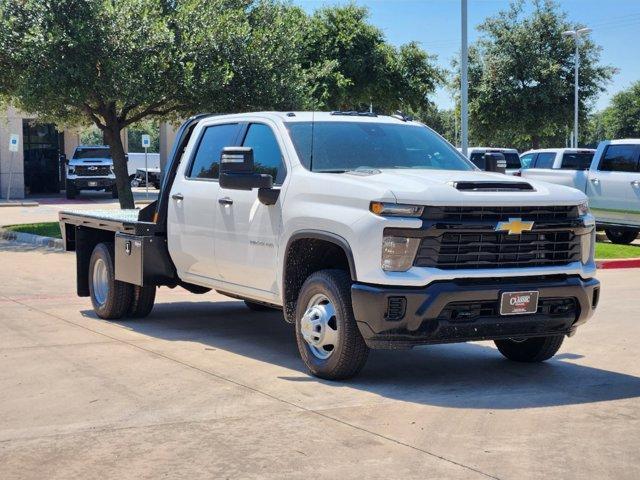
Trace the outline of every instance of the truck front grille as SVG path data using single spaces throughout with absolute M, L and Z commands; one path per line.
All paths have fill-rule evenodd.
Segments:
M 414 262 L 414 266 L 448 269 L 510 268 L 563 265 L 580 260 L 580 238 L 571 231 L 536 231 L 517 235 L 510 235 L 506 232 L 476 233 L 444 233 L 440 236 L 423 238 Z
M 82 166 L 76 166 L 75 171 L 76 175 L 81 176 L 106 176 L 110 175 L 111 171 L 110 166 L 97 166 L 95 165 L 91 166 L 84 165 Z
M 464 221 L 470 220 L 481 221 L 497 221 L 506 220 L 511 217 L 520 218 L 525 221 L 559 221 L 579 218 L 577 206 L 526 206 L 522 207 L 514 206 L 468 206 L 462 207 L 440 206 L 428 206 L 424 208 L 423 218 L 429 220 Z

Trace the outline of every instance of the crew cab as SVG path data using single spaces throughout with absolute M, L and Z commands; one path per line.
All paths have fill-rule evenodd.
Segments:
M 115 183 L 115 176 L 109 146 L 78 146 L 74 151 L 72 158 L 66 164 L 66 198 L 73 199 L 83 190 L 103 190 L 110 193 L 113 198 L 117 198 L 117 189 Z
M 202 115 L 187 120 L 178 132 L 163 178 L 159 199 L 142 210 L 61 212 L 60 219 L 66 249 L 77 252 L 77 295 L 90 297 L 97 316 L 107 319 L 144 317 L 152 311 L 158 286 L 181 287 L 199 295 L 212 289 L 243 301 L 253 310 L 282 309 L 285 320 L 293 325 L 299 353 L 311 374 L 328 379 L 344 379 L 359 373 L 371 348 L 404 348 L 437 343 L 494 340 L 500 352 L 509 359 L 526 362 L 543 361 L 553 356 L 564 340 L 592 315 L 598 303 L 599 287 L 594 260 L 594 220 L 587 207 L 585 195 L 574 189 L 481 171 L 426 125 L 403 118 L 355 112 L 261 112 L 230 115 Z
M 640 230 L 640 139 L 620 139 L 600 142 L 597 150 L 583 149 L 549 149 L 523 153 L 523 165 L 529 162 L 524 157 L 533 156 L 530 164 L 533 168 L 522 169 L 522 177 L 570 186 L 585 192 L 599 228 L 603 228 L 608 238 L 615 243 L 627 244 L 636 239 Z

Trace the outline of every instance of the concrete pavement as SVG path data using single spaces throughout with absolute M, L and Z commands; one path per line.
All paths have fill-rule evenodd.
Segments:
M 600 478 L 633 479 L 640 478 L 640 361 L 637 287 L 640 270 L 600 271 L 603 287 L 599 314 L 563 345 L 559 355 L 543 365 L 521 365 L 505 361 L 490 343 L 433 346 L 407 351 L 374 351 L 359 378 L 343 383 L 322 382 L 306 374 L 299 360 L 291 327 L 283 322 L 280 313 L 252 313 L 239 302 L 215 294 L 193 295 L 179 289 L 160 289 L 155 310 L 146 320 L 109 322 L 96 319 L 88 299 L 76 297 L 74 255 L 0 243 L 0 475 L 3 479 L 140 478 L 439 478 L 479 479 Z

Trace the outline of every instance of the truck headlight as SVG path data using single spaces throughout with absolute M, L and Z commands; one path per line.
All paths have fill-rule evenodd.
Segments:
M 595 233 L 595 229 L 594 231 L 580 236 L 581 244 L 581 262 L 586 265 L 589 261 L 593 254 L 594 247 Z
M 71 175 L 75 174 L 75 167 L 73 166 L 69 166 L 68 169 L 68 174 L 72 174 Z
M 376 215 L 387 216 L 412 217 L 419 217 L 423 214 L 424 206 L 379 202 L 370 202 L 370 211 Z
M 114 165 L 110 166 L 110 174 L 114 175 L 115 173 L 114 166 L 112 166 Z
M 401 272 L 408 270 L 412 266 L 420 242 L 420 238 L 412 238 L 393 236 L 386 236 L 383 238 L 382 251 L 382 256 L 381 265 L 383 270 Z
M 584 201 L 584 202 L 580 204 L 577 206 L 578 210 L 579 216 L 584 216 L 589 214 L 590 212 L 589 206 L 588 205 L 588 201 Z

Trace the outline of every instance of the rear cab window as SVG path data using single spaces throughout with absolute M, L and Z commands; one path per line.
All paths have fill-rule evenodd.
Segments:
M 610 145 L 606 147 L 601 161 L 597 169 L 601 171 L 626 172 L 636 172 L 640 171 L 638 167 L 638 159 L 640 151 L 640 145 L 630 144 L 619 144 L 617 145 Z
M 560 168 L 562 169 L 579 170 L 585 170 L 589 169 L 595 152 L 565 152 L 563 155 Z
M 553 168 L 553 165 L 555 160 L 556 154 L 555 152 L 542 152 L 537 155 L 534 167 L 542 169 L 549 169 Z

